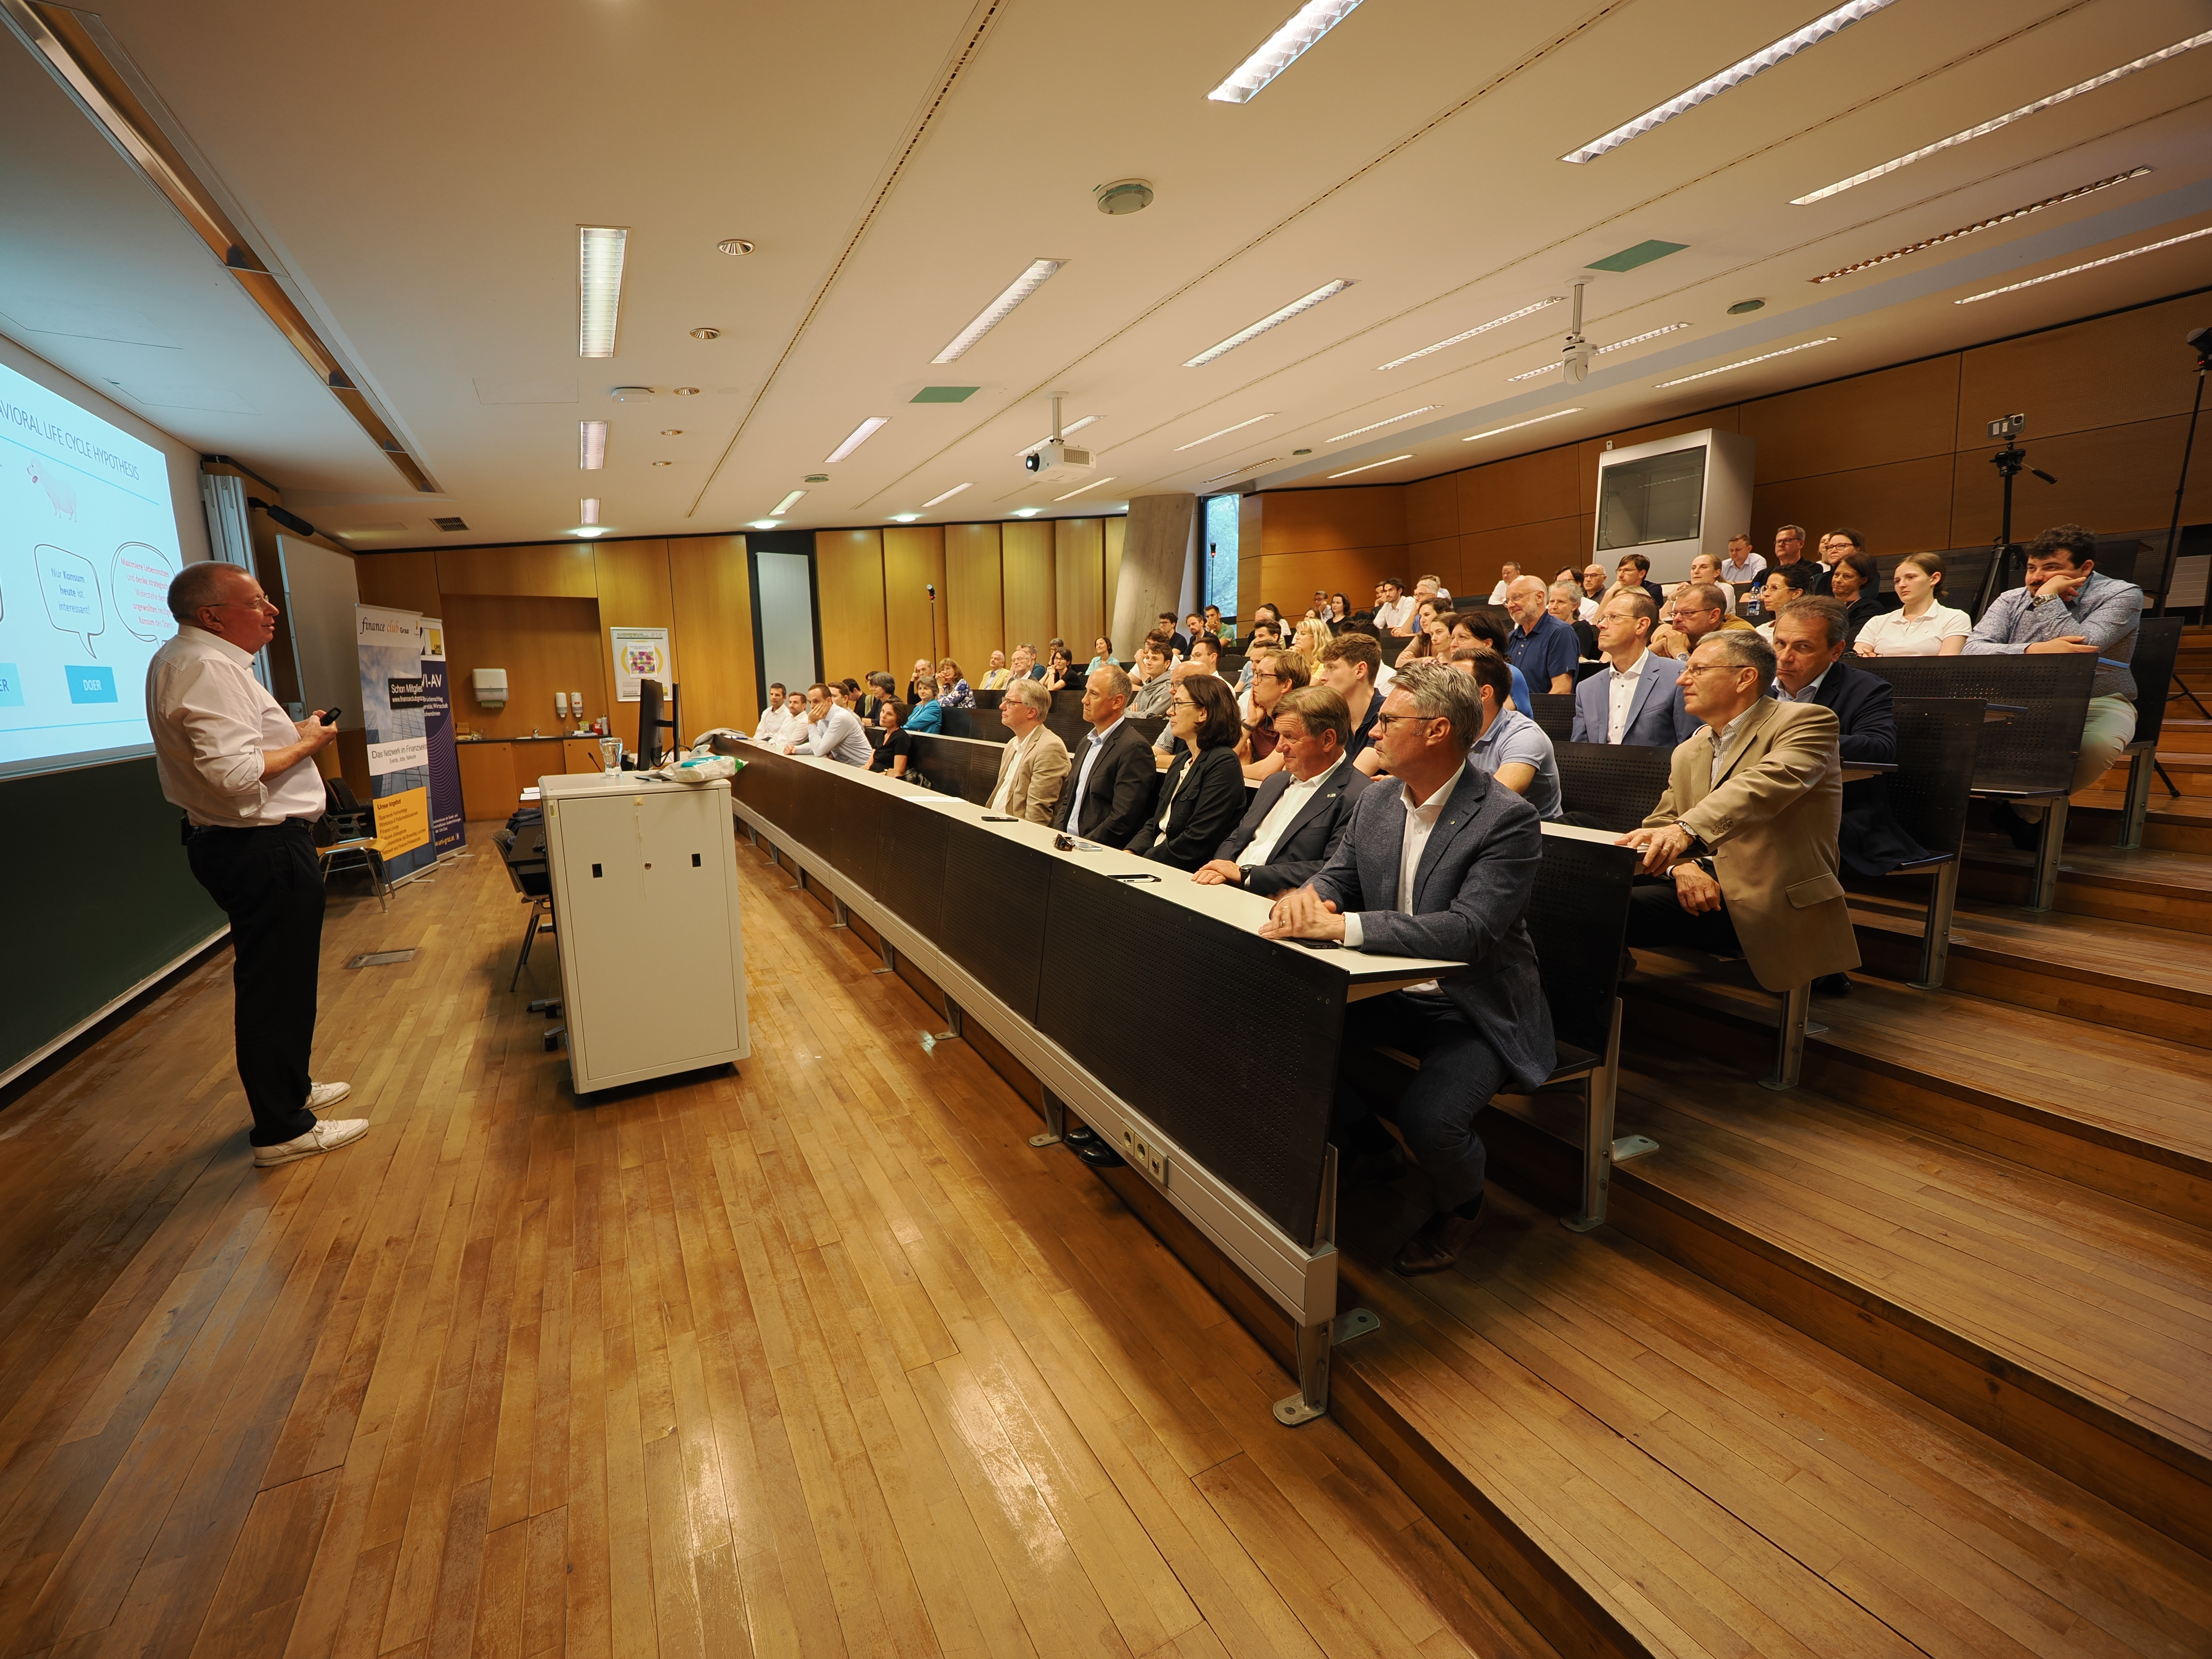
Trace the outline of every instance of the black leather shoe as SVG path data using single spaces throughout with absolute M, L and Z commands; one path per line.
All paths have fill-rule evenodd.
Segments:
M 1451 1210 L 1433 1214 L 1401 1248 L 1392 1262 L 1394 1271 L 1403 1276 L 1417 1276 L 1445 1271 L 1455 1266 L 1459 1256 L 1480 1228 L 1480 1210 L 1473 1218 L 1464 1218 Z
M 1812 989 L 1815 994 L 1833 997 L 1849 995 L 1852 988 L 1848 974 L 1841 972 L 1818 977 L 1812 981 Z
M 2041 842 L 2042 827 L 2039 821 L 2029 821 L 2015 811 L 2010 803 L 2000 801 L 1992 810 L 1991 820 L 1994 826 L 2009 837 L 2016 849 L 2031 852 L 2038 850 Z
M 1093 1169 L 1108 1169 L 1123 1166 L 1127 1162 L 1103 1139 L 1092 1133 L 1079 1142 L 1070 1140 L 1072 1149 L 1079 1160 Z

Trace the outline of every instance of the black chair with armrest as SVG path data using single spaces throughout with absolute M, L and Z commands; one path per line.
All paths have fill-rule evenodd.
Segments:
M 1621 834 L 1639 828 L 1668 785 L 1673 750 L 1661 747 L 1559 740 L 1553 744 L 1561 784 L 1563 810 L 1584 827 Z
M 546 850 L 542 815 L 531 817 L 517 826 L 503 827 L 494 833 L 493 840 L 499 851 L 503 868 L 514 890 L 531 908 L 509 989 L 514 990 L 531 956 L 532 945 L 552 908 L 550 861 Z
M 325 815 L 316 827 L 319 871 L 325 884 L 332 868 L 362 868 L 368 872 L 382 910 L 388 912 L 389 884 L 378 838 L 373 806 L 359 802 L 342 776 L 325 780 Z M 330 839 L 321 839 L 325 830 Z
M 1986 728 L 1984 704 L 1970 699 L 1899 697 L 1893 702 L 1897 736 L 1897 771 L 1886 779 L 1887 805 L 1900 827 L 1930 854 L 1927 858 L 1896 866 L 1887 878 L 1928 876 L 1933 879 L 1915 988 L 1939 989 L 1943 982 L 1977 756 Z
M 1556 744 L 1571 739 L 1574 724 L 1575 698 L 1571 693 L 1558 694 L 1535 691 L 1532 687 L 1530 699 L 1532 715 L 1536 723 Z

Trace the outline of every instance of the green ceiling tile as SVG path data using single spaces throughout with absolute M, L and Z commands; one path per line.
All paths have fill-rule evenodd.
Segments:
M 1587 269 L 1616 272 L 1625 272 L 1681 250 L 1687 246 L 1658 240 L 1649 240 L 1591 263 Z
M 974 386 L 924 386 L 910 401 L 916 404 L 940 403 L 954 404 L 962 403 L 980 388 Z

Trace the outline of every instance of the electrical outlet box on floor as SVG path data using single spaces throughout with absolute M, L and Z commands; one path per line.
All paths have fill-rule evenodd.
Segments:
M 1164 1152 L 1155 1146 L 1145 1137 L 1125 1127 L 1122 1133 L 1124 1158 L 1131 1164 L 1146 1172 L 1157 1185 L 1165 1188 L 1169 1184 L 1168 1161 Z

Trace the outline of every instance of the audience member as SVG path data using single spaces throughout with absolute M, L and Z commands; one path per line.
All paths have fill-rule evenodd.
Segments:
M 1662 656 L 1677 659 L 1686 659 L 1698 640 L 1711 632 L 1723 629 L 1753 631 L 1753 624 L 1741 617 L 1729 614 L 1726 606 L 1732 590 L 1719 583 L 1689 582 L 1678 586 L 1671 597 L 1671 619 L 1655 629 L 1650 647 Z
M 1507 561 L 1501 563 L 1499 578 L 1488 596 L 1487 603 L 1492 606 L 1502 606 L 1505 604 L 1514 581 L 1522 574 L 1522 568 L 1517 562 Z
M 1249 891 L 1272 896 L 1307 881 L 1334 855 L 1358 793 L 1366 787 L 1369 779 L 1348 763 L 1344 745 L 1350 734 L 1350 719 L 1341 699 L 1324 686 L 1303 686 L 1285 693 L 1276 709 L 1279 742 L 1273 754 L 1283 763 L 1256 790 L 1237 826 L 1194 878 L 1200 884 L 1238 884 Z
M 1270 621 L 1255 622 L 1246 649 L 1246 654 L 1237 681 L 1237 685 L 1241 696 L 1248 693 L 1252 682 L 1255 661 L 1261 653 L 1281 647 L 1280 623 Z
M 1585 597 L 1595 605 L 1601 605 L 1608 586 L 1605 570 L 1601 565 L 1593 562 L 1584 566 L 1580 574 L 1580 584 Z
M 1865 624 L 1877 616 L 1896 608 L 1898 601 L 1879 591 L 1879 568 L 1873 556 L 1844 538 L 1856 532 L 1839 532 L 1831 538 L 1831 552 L 1834 555 L 1828 580 L 1828 593 L 1846 606 L 1846 644 L 1854 641 Z
M 1579 584 L 1571 580 L 1554 582 L 1548 590 L 1547 610 L 1552 616 L 1566 625 L 1576 636 L 1577 661 L 1595 660 L 1600 653 L 1593 624 L 1581 617 L 1583 598 Z
M 1527 799 L 1542 818 L 1557 821 L 1562 815 L 1562 790 L 1553 741 L 1533 720 L 1512 706 L 1509 665 L 1493 652 L 1479 651 L 1468 671 L 1478 689 L 1482 716 L 1480 731 L 1468 753 L 1469 763 Z M 1362 759 L 1379 757 L 1380 750 L 1371 749 Z
M 1008 688 L 998 713 L 1012 736 L 1003 747 L 997 782 L 989 799 L 988 811 L 1039 823 L 1050 823 L 1070 770 L 1070 757 L 1064 742 L 1043 723 L 1051 704 L 1051 695 L 1039 681 L 1021 681 Z
M 1893 571 L 1891 581 L 1899 608 L 1873 617 L 1860 628 L 1852 647 L 1861 656 L 1957 655 L 1962 653 L 1973 624 L 1966 612 L 1942 604 L 1945 570 L 1940 553 L 1921 552 L 1905 555 Z
M 1430 631 L 1441 610 L 1433 599 L 1417 600 L 1413 629 L 1403 647 L 1394 655 L 1394 664 L 1399 665 L 1434 654 Z
M 1416 602 L 1405 593 L 1403 582 L 1395 577 L 1389 577 L 1377 583 L 1378 602 L 1372 619 L 1378 631 L 1394 637 L 1406 637 L 1413 631 L 1417 610 Z
M 1597 627 L 1599 643 L 1607 666 L 1577 686 L 1572 741 L 1673 748 L 1692 734 L 1697 726 L 1685 709 L 1677 667 L 1649 648 L 1657 612 L 1647 595 L 1636 589 L 1614 592 L 1601 608 Z
M 1008 684 L 1024 679 L 1041 678 L 1042 670 L 1037 663 L 1036 649 L 1033 645 L 1024 643 L 1014 647 L 1011 658 Z
M 1103 635 L 1094 638 L 1094 655 L 1086 667 L 1085 675 L 1091 671 L 1115 663 L 1111 639 Z
M 1125 720 L 1133 691 L 1129 678 L 1118 665 L 1110 663 L 1086 676 L 1082 695 L 1083 714 L 1092 728 L 1072 763 L 1073 770 L 1053 822 L 1054 828 L 1112 847 L 1125 847 L 1143 823 L 1157 775 L 1148 744 Z M 1172 686 L 1164 672 L 1159 684 Z
M 1158 801 L 1127 845 L 1128 851 L 1194 872 L 1205 863 L 1243 812 L 1245 791 L 1235 747 L 1243 731 L 1227 682 L 1212 674 L 1195 674 L 1177 682 L 1170 706 L 1170 731 L 1182 745 L 1161 782 Z
M 1777 569 L 1803 565 L 1808 580 L 1802 591 L 1810 593 L 1824 592 L 1827 567 L 1816 558 L 1804 558 L 1807 535 L 1802 526 L 1786 524 L 1777 530 L 1774 547 L 1775 559 L 1769 568 L 1770 575 Z
M 877 722 L 886 735 L 874 750 L 867 770 L 884 773 L 893 779 L 904 779 L 914 757 L 913 737 L 903 728 L 903 707 L 894 701 L 883 701 L 880 705 Z
M 1644 873 L 1667 879 L 1638 884 L 1632 892 L 1627 937 L 1629 945 L 1681 945 L 1746 958 L 1755 978 L 1769 991 L 1784 992 L 1859 965 L 1859 957 L 1838 866 L 1841 786 L 1836 716 L 1818 704 L 1781 703 L 1767 694 L 1777 671 L 1773 649 L 1755 634 L 1717 629 L 1702 640 L 1680 672 L 1687 711 L 1707 729 L 1674 749 L 1669 783 L 1642 827 L 1619 840 L 1641 850 Z
M 1572 629 L 1549 612 L 1547 592 L 1540 578 L 1523 576 L 1514 580 L 1506 603 L 1516 623 L 1505 648 L 1508 660 L 1521 670 L 1530 688 L 1559 695 L 1572 692 L 1580 645 Z
M 787 692 L 782 683 L 771 683 L 768 689 L 768 702 L 757 719 L 753 736 L 755 740 L 765 743 L 779 741 L 787 714 L 786 705 Z
M 2077 524 L 2063 524 L 2044 531 L 2027 547 L 2026 585 L 2000 593 L 1972 630 L 1964 648 L 1965 654 L 2093 653 L 2098 658 L 2071 788 L 2077 793 L 2098 782 L 2134 737 L 2136 687 L 2130 667 L 2141 621 L 2142 590 L 2134 584 L 2105 576 L 2094 570 L 2094 533 Z M 2022 848 L 2035 846 L 2045 808 L 2040 804 L 2001 805 L 1994 816 Z
M 926 659 L 915 659 L 909 678 L 908 701 L 911 703 L 935 698 L 939 693 L 938 678 L 929 660 Z
M 1299 623 L 1288 641 L 1290 647 L 1302 656 L 1310 665 L 1318 664 L 1323 652 L 1334 636 L 1334 628 L 1331 623 L 1321 619 L 1307 618 Z
M 1451 641 L 1455 652 L 1465 647 L 1487 647 L 1505 657 L 1511 631 L 1511 617 L 1491 606 L 1482 606 L 1455 612 L 1451 631 Z M 1512 667 L 1512 696 L 1515 705 L 1524 714 L 1534 714 L 1528 684 L 1519 667 Z
M 1245 733 L 1237 748 L 1246 780 L 1257 781 L 1275 775 L 1285 763 L 1276 754 L 1277 742 L 1272 714 L 1284 694 L 1308 685 L 1311 675 L 1304 659 L 1295 653 L 1271 650 L 1252 659 L 1256 665 L 1249 708 L 1239 705 Z
M 943 732 L 943 709 L 933 692 L 928 699 L 908 708 L 902 720 L 902 729 L 911 735 L 941 735 Z
M 1335 635 L 1323 648 L 1319 661 L 1318 682 L 1335 692 L 1346 706 L 1351 731 L 1346 752 L 1355 758 L 1370 744 L 1373 723 L 1382 702 L 1374 685 L 1374 676 L 1381 663 L 1381 649 L 1372 636 L 1348 631 Z
M 1219 647 L 1211 636 L 1201 634 L 1192 641 L 1189 659 L 1171 667 L 1170 677 L 1174 684 L 1180 684 L 1194 677 L 1219 679 L 1225 687 L 1230 684 L 1218 674 Z M 1154 739 L 1153 747 L 1158 763 L 1164 767 L 1170 757 L 1181 751 L 1182 741 L 1171 725 L 1163 728 Z M 1231 688 L 1233 707 L 1234 688 Z
M 1651 598 L 1656 605 L 1663 604 L 1665 594 L 1663 589 L 1650 578 L 1650 560 L 1642 553 L 1632 551 L 1625 555 L 1617 562 L 1615 586 L 1639 587 Z
M 1164 719 L 1173 683 L 1170 669 L 1168 645 L 1159 635 L 1149 635 L 1139 648 L 1137 659 L 1136 689 L 1127 712 L 1139 719 Z
M 981 690 L 1001 690 L 1008 684 L 1013 677 L 1008 666 L 1006 653 L 1002 650 L 994 650 L 990 653 L 988 670 L 975 689 Z
M 1175 615 L 1172 611 L 1164 611 L 1158 614 L 1153 632 L 1165 637 L 1168 641 L 1170 660 L 1186 653 L 1189 642 L 1188 636 L 1177 629 Z
M 805 726 L 802 732 L 787 726 L 781 751 L 787 755 L 804 753 L 865 769 L 872 757 L 872 749 L 856 714 L 836 703 L 827 684 L 818 682 L 808 688 L 805 696 Z
M 1539 1088 L 1558 1059 L 1550 1018 L 1524 920 L 1541 860 L 1540 822 L 1528 804 L 1467 762 L 1483 717 L 1476 681 L 1430 660 L 1407 665 L 1391 690 L 1378 738 L 1396 784 L 1363 791 L 1334 855 L 1309 882 L 1279 896 L 1262 936 L 1332 939 L 1368 952 L 1465 962 L 1469 973 L 1350 1003 L 1345 1014 L 1332 1139 L 1352 1154 L 1352 1181 L 1395 1158 L 1391 1141 L 1375 1117 L 1391 1115 L 1433 1187 L 1435 1211 L 1393 1259 L 1401 1274 L 1449 1269 L 1476 1232 L 1483 1201 L 1486 1152 L 1474 1124 L 1478 1115 L 1498 1091 Z M 1366 1094 L 1367 1051 L 1381 1047 L 1412 1054 L 1420 1068 L 1395 1106 Z
M 972 689 L 963 675 L 956 661 L 948 656 L 940 660 L 937 667 L 938 700 L 945 708 L 971 708 L 975 706 Z
M 1205 607 L 1205 627 L 1209 634 L 1224 646 L 1233 645 L 1237 635 L 1233 623 L 1225 621 L 1218 605 L 1210 604 Z
M 1072 687 L 1079 690 L 1083 677 L 1076 671 L 1068 648 L 1063 645 L 1052 647 L 1044 678 L 1031 684 L 1041 684 L 1049 694 Z
M 1687 583 L 1717 586 L 1721 592 L 1726 613 L 1734 617 L 1736 610 L 1736 594 L 1722 574 L 1721 562 L 1710 554 L 1701 552 L 1692 556 L 1688 568 Z
M 1752 537 L 1747 532 L 1739 532 L 1730 538 L 1726 556 L 1720 568 L 1720 578 L 1731 584 L 1755 583 L 1767 567 L 1767 560 L 1755 550 Z
M 1819 567 L 1808 562 L 1800 560 L 1777 564 L 1767 570 L 1760 596 L 1761 609 L 1769 619 L 1758 626 L 1755 632 L 1771 647 L 1773 635 L 1773 619 L 1793 599 L 1814 593 Z
M 1352 611 L 1348 595 L 1341 592 L 1333 592 L 1329 597 L 1327 615 L 1316 619 L 1324 623 L 1332 629 L 1352 620 Z

